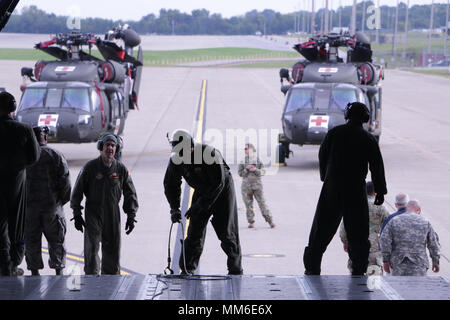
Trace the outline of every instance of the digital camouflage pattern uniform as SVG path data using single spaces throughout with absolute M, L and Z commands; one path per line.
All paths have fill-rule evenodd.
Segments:
M 380 237 L 380 245 L 383 258 L 383 262 L 390 262 L 392 266 L 392 275 L 397 276 L 425 276 L 429 265 L 429 261 L 426 252 L 428 246 L 433 265 L 439 265 L 440 253 L 440 246 L 438 237 L 428 220 L 417 214 L 408 212 L 394 218 L 387 224 Z
M 374 204 L 375 198 L 374 196 L 368 196 L 369 214 L 369 239 L 371 246 L 370 245 L 369 255 L 368 274 L 373 275 L 383 275 L 383 265 L 382 256 L 379 245 L 379 235 L 381 227 L 383 223 L 389 215 L 389 213 L 384 205 L 378 206 Z M 348 245 L 347 237 L 343 222 L 341 223 L 340 230 L 339 234 L 342 242 Z M 352 264 L 350 258 L 348 261 L 348 268 L 352 273 Z
M 240 162 L 238 169 L 239 176 L 243 178 L 241 186 L 241 191 L 246 210 L 247 219 L 250 224 L 253 224 L 255 215 L 253 207 L 253 199 L 256 199 L 262 214 L 266 222 L 270 224 L 272 223 L 272 215 L 266 204 L 263 192 L 263 187 L 261 178 L 265 173 L 264 165 L 257 156 L 251 157 L 246 156 L 244 160 Z M 257 168 L 253 172 L 247 169 L 247 165 L 253 165 Z
M 44 269 L 41 246 L 42 234 L 44 234 L 48 242 L 49 250 L 49 267 L 55 269 L 61 269 L 65 267 L 65 257 L 66 251 L 64 245 L 66 230 L 66 223 L 63 210 L 63 206 L 70 200 L 71 185 L 68 165 L 63 155 L 59 152 L 46 146 L 41 146 L 41 151 L 39 161 L 35 164 L 27 169 L 27 207 L 25 223 L 26 262 L 28 270 L 35 270 Z

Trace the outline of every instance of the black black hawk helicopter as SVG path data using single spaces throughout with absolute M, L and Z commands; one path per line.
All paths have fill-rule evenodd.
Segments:
M 282 120 L 283 133 L 279 138 L 278 158 L 280 164 L 285 164 L 285 159 L 289 157 L 292 152 L 289 147 L 290 144 L 302 145 L 320 145 L 328 131 L 332 128 L 345 123 L 344 112 L 348 103 L 359 101 L 366 104 L 370 111 L 370 120 L 364 127 L 379 140 L 381 132 L 381 103 L 382 91 L 379 80 L 384 79 L 384 72 L 381 66 L 372 63 L 372 52 L 369 40 L 364 34 L 357 32 L 353 37 L 349 34 L 332 34 L 314 36 L 307 42 L 295 45 L 294 49 L 300 53 L 305 58 L 294 64 L 290 75 L 288 69 L 280 69 L 281 90 L 286 96 L 283 109 Z M 344 47 L 346 51 L 346 61 L 340 57 L 340 47 Z M 283 80 L 287 80 L 289 84 L 285 86 Z
M 24 79 L 24 84 L 21 88 L 23 92 L 16 116 L 18 121 L 26 123 L 32 126 L 46 126 L 50 129 L 49 136 L 49 142 L 56 143 L 81 143 L 97 141 L 99 137 L 106 133 L 122 134 L 129 109 L 138 109 L 138 97 L 143 65 L 143 55 L 139 35 L 125 24 L 108 32 L 103 39 L 92 34 L 87 34 L 76 32 L 65 34 L 58 34 L 49 41 L 39 43 L 34 47 L 55 57 L 59 61 L 37 61 L 34 68 L 22 68 L 21 73 Z M 95 45 L 104 59 L 97 58 L 91 54 L 91 50 Z M 116 38 L 124 41 L 124 49 L 114 42 Z M 133 48 L 138 46 L 137 58 L 133 58 Z M 87 46 L 90 52 L 83 51 L 83 46 Z M 31 80 L 30 84 L 27 79 Z

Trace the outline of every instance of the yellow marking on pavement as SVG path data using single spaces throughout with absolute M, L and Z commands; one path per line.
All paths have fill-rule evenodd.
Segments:
M 79 262 L 84 263 L 84 258 L 77 256 L 69 254 L 66 253 L 66 257 L 67 259 Z M 130 273 L 123 270 L 120 270 L 120 274 L 123 275 L 130 275 Z M 49 250 L 45 248 L 42 248 L 42 252 L 49 254 Z
M 195 141 L 202 141 L 203 128 L 205 109 L 206 96 L 207 80 L 203 80 L 202 83 L 200 102 L 198 117 L 196 120 L 197 129 L 195 135 Z M 191 207 L 194 190 L 193 188 L 190 188 L 189 194 L 188 211 L 190 207 Z M 189 223 L 190 219 L 186 219 L 186 223 L 184 232 L 184 236 L 185 240 L 187 236 L 187 232 L 189 225 Z
M 282 167 L 286 166 L 286 163 L 274 163 L 273 166 L 276 167 Z
M 252 256 L 250 257 L 261 258 L 271 258 L 276 256 L 273 254 L 253 254 L 249 256 Z
M 195 189 L 191 188 L 189 190 L 189 195 L 188 210 L 191 207 L 192 203 L 192 201 L 194 190 Z M 184 233 L 184 238 L 188 237 L 187 236 L 187 232 L 189 224 L 190 219 L 188 219 L 190 218 L 186 219 L 186 225 Z

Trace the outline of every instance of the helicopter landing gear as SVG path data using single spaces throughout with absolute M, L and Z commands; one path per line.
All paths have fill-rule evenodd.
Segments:
M 292 152 L 293 155 L 293 153 L 289 148 L 289 143 L 285 142 L 281 142 L 278 147 L 278 164 L 282 166 L 285 166 L 286 164 L 286 158 L 287 160 Z

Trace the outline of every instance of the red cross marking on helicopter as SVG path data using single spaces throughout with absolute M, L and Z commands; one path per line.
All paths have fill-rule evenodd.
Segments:
M 39 118 L 38 126 L 56 126 L 56 124 L 58 120 L 58 115 L 41 115 Z
M 55 72 L 72 72 L 77 68 L 74 66 L 59 66 L 55 68 Z
M 320 115 L 319 117 L 311 119 L 310 123 L 315 123 L 315 125 L 319 127 L 322 126 L 322 122 L 324 124 L 328 122 L 328 119 L 323 119 Z
M 338 68 L 326 67 L 322 67 L 324 68 L 319 68 L 318 72 L 321 73 L 337 73 L 339 69 Z

